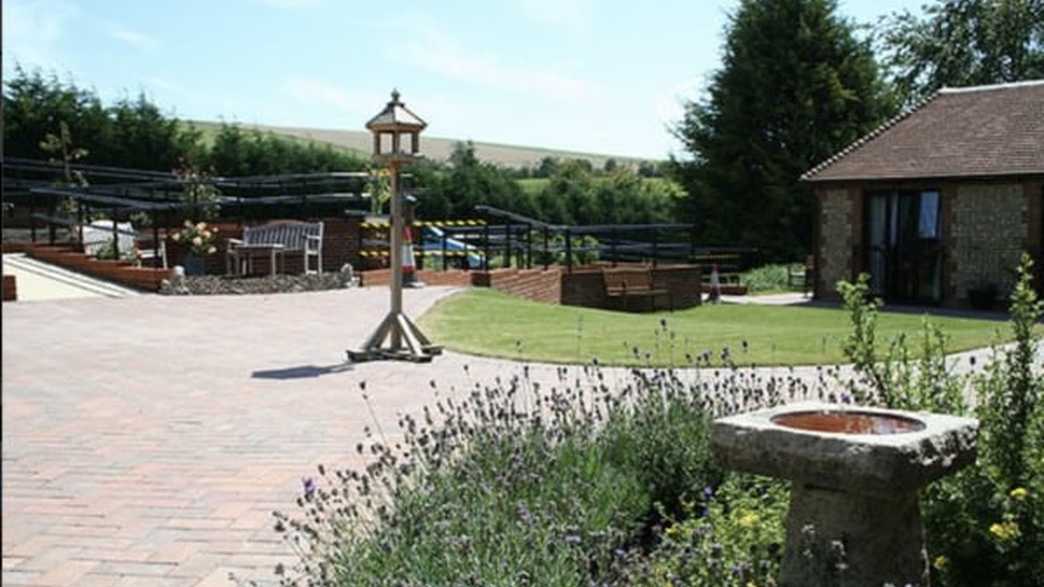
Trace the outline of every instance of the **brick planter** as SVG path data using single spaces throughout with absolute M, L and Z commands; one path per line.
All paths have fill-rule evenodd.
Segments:
M 167 279 L 169 270 L 146 267 L 137 267 L 127 261 L 99 260 L 78 251 L 72 247 L 37 245 L 27 251 L 28 256 L 74 271 L 113 282 L 122 285 L 147 291 L 158 291 L 162 280 Z

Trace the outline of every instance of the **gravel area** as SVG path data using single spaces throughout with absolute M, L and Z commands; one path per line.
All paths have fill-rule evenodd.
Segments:
M 175 281 L 164 280 L 159 293 L 165 295 L 208 295 L 288 293 L 342 289 L 353 285 L 350 274 L 340 272 L 332 273 L 301 275 L 282 275 L 259 277 L 191 276 L 187 276 Z

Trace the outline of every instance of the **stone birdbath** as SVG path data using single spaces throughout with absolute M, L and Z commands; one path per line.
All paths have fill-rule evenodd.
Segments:
M 918 495 L 920 488 L 975 461 L 978 420 L 960 417 L 815 402 L 802 402 L 715 420 L 710 438 L 716 460 L 725 467 L 792 481 L 781 581 L 782 587 L 810 587 L 833 584 L 840 572 L 845 586 L 928 585 L 928 566 Z

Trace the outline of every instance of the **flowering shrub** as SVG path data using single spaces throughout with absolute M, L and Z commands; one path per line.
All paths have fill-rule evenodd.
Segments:
M 176 242 L 185 243 L 194 254 L 201 257 L 215 253 L 217 249 L 215 245 L 218 227 L 208 226 L 206 222 L 193 223 L 190 221 L 186 220 L 182 229 L 171 235 L 171 239 Z
M 1015 342 L 1005 348 L 994 348 L 992 358 L 976 372 L 960 375 L 945 355 L 946 337 L 926 325 L 921 338 L 920 358 L 913 361 L 904 336 L 890 342 L 887 353 L 880 355 L 875 338 L 876 312 L 880 302 L 868 299 L 865 275 L 856 284 L 838 284 L 854 325 L 844 351 L 859 375 L 847 383 L 859 403 L 972 416 L 980 420 L 977 464 L 928 486 L 924 493 L 923 507 L 935 582 L 949 586 L 992 586 L 1039 585 L 1044 573 L 1044 404 L 1044 381 L 1035 354 L 1042 343 L 1037 324 L 1044 315 L 1044 305 L 1031 287 L 1033 262 L 1025 254 L 1018 271 L 1019 279 L 1010 299 L 1010 325 Z M 974 408 L 968 406 L 963 397 L 970 390 L 978 400 Z
M 787 484 L 781 481 L 750 475 L 732 475 L 716 490 L 706 486 L 699 502 L 686 503 L 687 518 L 668 526 L 663 534 L 663 542 L 650 556 L 639 560 L 627 570 L 631 583 L 644 586 L 683 585 L 694 587 L 746 587 L 753 585 L 768 587 L 775 585 L 783 552 L 785 521 L 789 498 Z
M 296 514 L 275 512 L 275 528 L 300 557 L 294 568 L 276 567 L 282 585 L 671 585 L 772 587 L 780 567 L 788 493 L 786 483 L 718 470 L 709 452 L 709 423 L 713 418 L 802 398 L 849 401 L 828 392 L 839 371 L 827 368 L 816 382 L 737 368 L 726 350 L 722 355 L 726 368 L 709 369 L 709 350 L 692 361 L 701 371 L 643 369 L 610 381 L 596 365 L 577 373 L 560 367 L 556 384 L 548 389 L 529 379 L 527 366 L 511 378 L 475 383 L 465 395 L 445 396 L 432 381 L 436 401 L 418 417 L 402 415 L 393 441 L 376 425 L 354 449 L 369 462 L 361 469 L 330 470 L 320 465 L 317 476 L 304 479 Z M 1037 586 L 1044 573 L 1044 412 L 1039 402 L 1042 380 L 1032 364 L 1039 338 L 1033 326 L 1044 310 L 1029 287 L 1028 260 L 1012 299 L 1012 324 L 1016 340 L 976 376 L 956 375 L 944 358 L 946 337 L 926 326 L 919 358 L 906 350 L 905 338 L 890 343 L 887 354 L 879 355 L 875 333 L 877 302 L 868 300 L 859 283 L 843 288 L 855 327 L 846 347 L 857 374 L 843 386 L 863 403 L 972 413 L 961 393 L 972 384 L 981 399 L 973 412 L 981 420 L 979 464 L 929 486 L 922 499 L 934 585 L 951 586 Z M 838 541 L 828 552 L 808 552 L 813 562 L 834 568 L 843 585 L 845 545 Z

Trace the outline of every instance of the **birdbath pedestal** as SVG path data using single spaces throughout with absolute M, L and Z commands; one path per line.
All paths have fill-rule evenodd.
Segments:
M 952 416 L 870 408 L 818 402 L 803 402 L 719 419 L 713 423 L 711 438 L 715 459 L 725 467 L 792 481 L 781 581 L 782 587 L 812 587 L 835 583 L 840 573 L 845 586 L 928 585 L 928 565 L 917 492 L 929 483 L 975 461 L 978 420 Z

